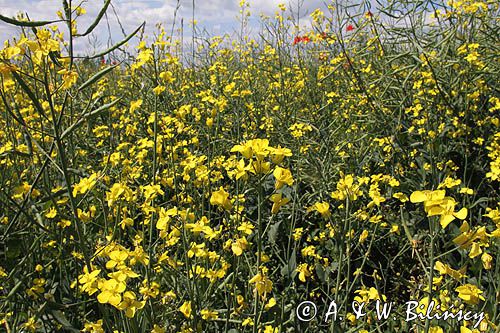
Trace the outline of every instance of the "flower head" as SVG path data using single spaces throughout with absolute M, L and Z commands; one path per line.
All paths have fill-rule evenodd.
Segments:
M 229 193 L 225 191 L 223 187 L 221 186 L 219 190 L 212 193 L 210 200 L 210 204 L 219 206 L 220 207 L 226 210 L 231 210 L 232 206 L 232 204 L 230 200 L 229 199 Z

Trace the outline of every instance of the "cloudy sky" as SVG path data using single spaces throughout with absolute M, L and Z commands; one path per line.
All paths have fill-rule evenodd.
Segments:
M 112 0 L 112 5 L 108 10 L 107 16 L 108 20 L 103 19 L 90 38 L 81 38 L 75 48 L 81 52 L 92 50 L 93 46 L 101 49 L 106 47 L 109 43 L 116 42 L 123 38 L 122 27 L 127 34 L 134 30 L 141 22 L 146 21 L 147 25 L 146 34 L 152 35 L 155 30 L 155 24 L 162 23 L 170 31 L 178 4 L 177 19 L 177 28 L 180 27 L 180 19 L 184 18 L 184 26 L 185 36 L 191 36 L 191 31 L 189 27 L 192 17 L 192 6 L 193 0 Z M 236 31 L 239 24 L 236 18 L 239 14 L 239 0 L 195 0 L 195 20 L 197 20 L 199 29 L 206 29 L 211 35 L 219 35 Z M 57 20 L 56 12 L 62 8 L 62 2 L 55 0 L 0 0 L 0 14 L 11 17 L 21 12 L 27 13 L 32 20 Z M 271 16 L 276 12 L 279 3 L 285 3 L 289 8 L 293 8 L 296 16 L 299 1 L 301 5 L 299 14 L 303 23 L 307 22 L 312 11 L 317 8 L 326 9 L 326 0 L 249 0 L 253 20 L 250 28 L 257 27 L 258 18 L 260 13 Z M 79 4 L 87 10 L 86 14 L 78 19 L 79 31 L 83 32 L 90 24 L 105 0 L 84 0 L 80 2 L 73 1 L 73 5 Z M 17 35 L 16 29 L 0 21 L 0 41 L 2 42 Z

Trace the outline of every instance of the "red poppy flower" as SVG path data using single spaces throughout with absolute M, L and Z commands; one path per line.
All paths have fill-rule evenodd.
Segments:
M 297 45 L 296 44 L 301 42 L 302 41 L 302 37 L 298 36 L 297 36 L 294 38 L 293 45 Z
M 354 29 L 353 25 L 349 24 L 346 29 L 347 32 L 354 30 Z
M 310 38 L 306 36 L 304 36 L 303 38 L 302 36 L 302 41 L 305 43 L 310 42 Z

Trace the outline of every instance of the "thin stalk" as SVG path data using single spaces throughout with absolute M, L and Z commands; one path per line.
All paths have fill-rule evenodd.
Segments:
M 44 82 L 45 92 L 46 94 L 51 114 L 53 129 L 56 145 L 61 164 L 61 170 L 62 170 L 70 203 L 75 220 L 75 229 L 78 239 L 77 241 L 84 257 L 87 268 L 90 270 L 90 258 L 88 254 L 85 242 L 83 237 L 83 233 L 78 215 L 76 202 L 71 189 L 71 182 L 68 170 L 68 162 L 66 156 L 66 152 L 61 139 L 59 131 L 59 124 L 57 120 L 56 113 L 52 100 L 47 76 L 45 73 Z
M 430 269 L 428 282 L 429 288 L 429 304 L 432 300 L 433 295 L 433 291 L 434 263 L 435 261 L 434 252 L 436 233 L 435 234 L 433 222 L 431 220 L 429 226 L 431 235 L 430 250 L 430 265 L 429 269 Z M 430 328 L 430 320 L 427 316 L 425 324 L 425 333 L 428 333 Z
M 257 225 L 258 223 L 257 246 L 257 274 L 261 273 L 261 267 L 260 269 L 261 264 L 262 244 L 262 212 L 263 194 L 263 190 L 262 185 L 260 179 L 257 186 L 258 196 L 258 201 L 257 205 L 258 213 L 258 218 Z M 253 333 L 257 333 L 258 329 L 259 315 L 260 311 L 259 310 L 259 296 L 257 290 L 255 294 L 254 314 L 254 318 Z

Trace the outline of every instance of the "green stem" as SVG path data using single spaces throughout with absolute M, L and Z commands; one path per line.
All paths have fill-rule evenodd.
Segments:
M 434 231 L 433 221 L 430 221 L 430 231 L 431 235 L 430 250 L 430 265 L 429 269 L 430 269 L 428 282 L 429 288 L 429 305 L 432 300 L 433 296 L 433 290 L 434 266 L 435 260 L 434 253 L 435 241 L 436 235 Z M 428 333 L 430 328 L 430 320 L 431 319 L 427 318 L 425 324 L 425 333 Z
M 59 158 L 61 163 L 61 168 L 66 185 L 66 188 L 74 217 L 75 219 L 75 229 L 78 239 L 78 244 L 83 254 L 87 268 L 90 270 L 90 256 L 88 255 L 86 245 L 83 237 L 83 233 L 77 210 L 77 204 L 71 190 L 71 182 L 68 170 L 68 164 L 64 147 L 61 138 L 59 130 L 60 128 L 59 123 L 57 120 L 55 108 L 53 104 L 47 75 L 45 73 L 44 80 L 44 87 L 51 114 L 52 123 L 55 140 Z M 61 110 L 61 116 L 63 111 Z
M 348 214 L 349 210 L 349 198 L 346 198 L 346 203 L 345 212 L 346 212 L 343 226 L 342 230 L 338 233 L 336 238 L 337 240 L 337 247 L 340 248 L 339 259 L 337 271 L 337 274 L 335 290 L 335 302 L 338 298 L 338 292 L 340 288 L 344 256 L 344 246 L 340 244 L 342 243 L 342 239 L 345 235 L 348 228 L 348 223 L 349 218 Z M 346 249 L 347 255 L 349 250 L 350 249 Z
M 260 269 L 261 264 L 262 244 L 262 214 L 263 192 L 262 185 L 260 179 L 257 187 L 258 195 L 258 201 L 257 205 L 258 213 L 258 223 L 257 246 L 257 274 L 261 273 L 261 267 Z M 259 310 L 259 296 L 257 291 L 255 295 L 254 324 L 253 329 L 253 333 L 257 333 L 258 329 L 259 315 L 260 311 Z

